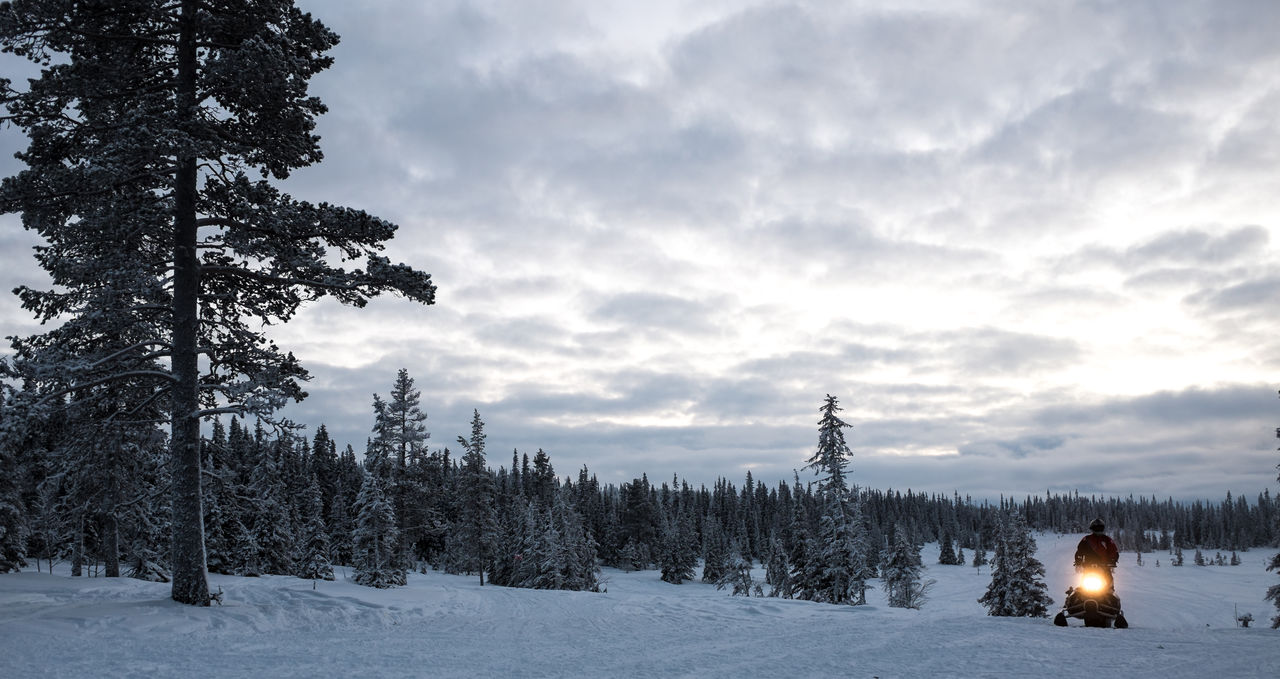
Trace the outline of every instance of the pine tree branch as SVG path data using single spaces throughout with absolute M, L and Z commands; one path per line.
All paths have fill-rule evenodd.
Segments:
M 202 418 L 224 414 L 229 414 L 243 416 L 248 412 L 247 406 L 239 405 L 241 406 L 225 406 L 217 408 L 206 409 L 197 411 L 196 416 Z
M 124 348 L 110 354 L 89 364 L 86 369 L 95 369 L 105 363 L 109 362 L 122 355 L 134 350 L 142 347 L 158 345 L 167 348 L 172 348 L 168 343 L 160 340 L 147 340 Z M 154 352 L 147 354 L 140 358 L 164 356 L 168 352 Z
M 156 377 L 176 384 L 176 379 L 171 373 L 159 371 L 145 370 L 134 370 L 107 376 L 85 383 L 81 383 L 46 394 L 36 401 L 35 405 L 45 405 L 55 398 L 80 390 L 87 389 L 120 380 L 138 377 Z
M 201 273 L 228 274 L 234 277 L 244 278 L 271 285 L 276 285 L 284 287 L 303 287 L 346 292 L 358 292 L 362 288 L 356 284 L 346 284 L 332 283 L 301 278 L 291 278 L 273 275 L 236 267 L 214 265 L 201 267 Z

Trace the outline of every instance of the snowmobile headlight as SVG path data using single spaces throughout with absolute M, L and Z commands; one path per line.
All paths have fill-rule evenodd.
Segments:
M 1094 593 L 1102 591 L 1105 586 L 1105 579 L 1096 573 L 1087 573 L 1082 579 L 1081 585 L 1084 590 L 1088 592 Z

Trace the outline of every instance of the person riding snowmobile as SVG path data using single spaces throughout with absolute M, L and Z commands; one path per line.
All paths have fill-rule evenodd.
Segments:
M 1074 563 L 1078 567 L 1086 567 L 1093 566 L 1103 568 L 1108 573 L 1117 566 L 1119 558 L 1119 551 L 1114 541 L 1105 534 L 1105 524 L 1100 518 L 1092 521 L 1089 527 L 1091 533 L 1080 540 L 1076 551 Z
M 1114 541 L 1105 534 L 1105 525 L 1101 519 L 1095 519 L 1089 526 L 1091 532 L 1079 542 L 1075 556 L 1075 568 L 1082 573 L 1079 585 L 1068 588 L 1062 611 L 1058 613 L 1053 622 L 1058 626 L 1068 626 L 1067 617 L 1084 619 L 1086 627 L 1105 627 L 1128 628 L 1128 623 L 1121 608 L 1120 598 L 1115 594 L 1112 570 L 1118 565 L 1119 551 Z

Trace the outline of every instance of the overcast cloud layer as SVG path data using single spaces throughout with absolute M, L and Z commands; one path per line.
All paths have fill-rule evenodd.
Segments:
M 491 465 L 509 464 L 511 451 L 547 450 L 562 476 L 586 465 L 606 482 L 680 475 L 694 481 L 789 478 L 816 446 L 817 409 L 828 392 L 844 405 L 855 480 L 862 485 L 994 496 L 1052 491 L 1220 498 L 1227 490 L 1252 494 L 1275 485 L 1275 428 L 1280 419 L 1280 4 L 1273 2 L 815 2 L 449 2 L 300 2 L 342 36 L 334 67 L 312 82 L 331 110 L 319 123 L 327 160 L 286 182 L 294 196 L 360 207 L 401 224 L 390 255 L 433 273 L 441 290 L 435 307 L 382 299 L 361 311 L 320 303 L 274 334 L 313 371 L 312 397 L 288 413 L 362 450 L 372 422 L 372 392 L 385 395 L 401 366 L 418 382 L 436 447 L 466 432 L 473 407 L 486 419 Z M 5 288 L 45 281 L 30 257 L 31 239 L 10 215 L 0 233 Z M 12 298 L 0 304 L 5 335 L 36 329 Z M 25 140 L 5 128 L 3 171 Z

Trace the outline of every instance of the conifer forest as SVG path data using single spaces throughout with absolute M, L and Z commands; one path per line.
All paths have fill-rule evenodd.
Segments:
M 836 397 L 828 396 L 819 413 L 816 454 L 790 482 L 760 483 L 751 476 L 694 487 L 676 474 L 603 485 L 587 467 L 561 476 L 545 451 L 487 451 L 484 421 L 477 410 L 469 433 L 451 446 L 430 447 L 425 413 L 411 375 L 401 369 L 385 399 L 375 394 L 370 415 L 371 436 L 360 455 L 349 445 L 339 450 L 321 422 L 311 437 L 258 420 L 216 419 L 200 442 L 205 536 L 209 572 L 247 576 L 270 574 L 329 580 L 344 566 L 359 584 L 382 588 L 403 585 L 408 571 L 432 569 L 475 577 L 483 584 L 539 589 L 600 590 L 600 567 L 660 571 L 662 580 L 677 585 L 696 577 L 736 594 L 864 604 L 869 580 L 882 577 L 892 605 L 916 608 L 927 600 L 918 553 L 923 542 L 940 543 L 940 566 L 995 566 L 1006 552 L 1034 561 L 1028 532 L 1083 533 L 1093 518 L 1102 518 L 1122 550 L 1187 566 L 1234 566 L 1243 551 L 1276 545 L 1280 504 L 1267 490 L 1255 498 L 1227 496 L 1217 502 L 1049 494 L 991 501 L 904 489 L 860 489 L 851 481 L 851 459 Z M 15 447 L 5 447 L 0 568 L 11 571 L 27 564 L 70 562 L 73 574 L 103 574 L 169 581 L 170 514 L 164 431 L 152 425 L 108 441 L 84 438 L 70 410 L 57 410 Z M 990 603 L 993 615 L 1045 615 L 1044 604 Z M 751 569 L 758 564 L 767 575 L 753 581 Z

